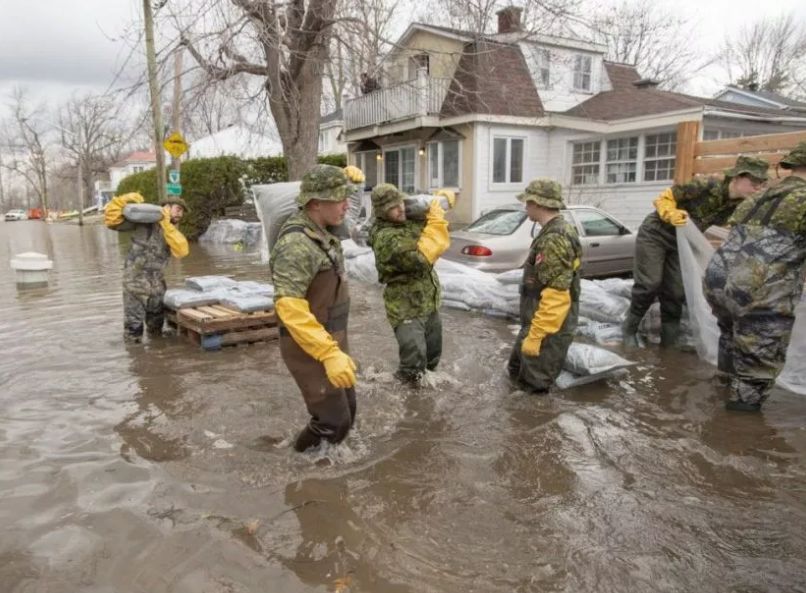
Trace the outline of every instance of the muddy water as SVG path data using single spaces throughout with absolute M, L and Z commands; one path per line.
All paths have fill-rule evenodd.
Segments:
M 692 356 L 641 351 L 638 367 L 623 379 L 540 398 L 511 392 L 502 372 L 512 334 L 504 322 L 461 312 L 445 312 L 445 362 L 430 388 L 414 393 L 391 380 L 396 352 L 377 288 L 353 285 L 351 344 L 361 365 L 358 427 L 344 445 L 305 455 L 294 454 L 287 445 L 306 418 L 300 397 L 280 361 L 276 343 L 206 353 L 174 338 L 126 348 L 121 339 L 121 250 L 115 234 L 98 227 L 47 225 L 31 221 L 0 224 L 0 528 L 0 592 L 5 593 L 220 593 L 331 591 L 372 592 L 465 592 L 806 591 L 806 400 L 778 390 L 760 418 L 725 413 L 711 370 Z M 257 254 L 194 247 L 190 257 L 168 269 L 169 285 L 191 274 L 226 273 L 242 279 L 266 279 Z M 18 291 L 8 264 L 10 254 L 33 249 L 50 254 L 55 263 L 48 288 Z

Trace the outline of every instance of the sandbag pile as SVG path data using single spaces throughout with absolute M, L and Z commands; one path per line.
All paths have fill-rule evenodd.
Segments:
M 164 305 L 173 310 L 217 304 L 221 304 L 242 312 L 251 312 L 269 310 L 273 308 L 274 287 L 270 284 L 253 281 L 237 281 L 224 276 L 209 275 L 211 276 L 188 277 L 185 282 L 185 288 L 178 288 L 166 290 L 163 300 Z
M 255 245 L 260 241 L 262 234 L 262 224 L 258 222 L 248 222 L 236 219 L 218 219 L 211 222 L 208 228 L 199 238 L 199 242 L 203 243 L 222 244 L 241 244 L 247 246 Z

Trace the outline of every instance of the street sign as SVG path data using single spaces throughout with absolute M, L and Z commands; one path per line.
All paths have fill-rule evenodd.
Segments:
M 164 148 L 175 158 L 179 157 L 187 151 L 189 147 L 185 140 L 179 132 L 173 132 L 163 143 Z
M 177 183 L 166 183 L 166 195 L 181 196 L 182 192 L 182 186 Z
M 168 182 L 172 184 L 180 184 L 180 171 L 175 169 L 170 169 L 168 172 Z

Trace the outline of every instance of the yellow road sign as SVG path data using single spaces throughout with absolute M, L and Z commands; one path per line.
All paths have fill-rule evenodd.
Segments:
M 177 158 L 188 151 L 189 146 L 179 132 L 174 132 L 167 138 L 166 138 L 163 144 L 164 148 L 175 158 Z

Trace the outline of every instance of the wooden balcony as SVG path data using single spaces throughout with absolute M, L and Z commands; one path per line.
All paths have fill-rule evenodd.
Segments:
M 346 101 L 344 108 L 345 131 L 348 131 L 369 126 L 422 116 L 439 114 L 451 81 L 447 78 L 432 78 L 422 72 L 416 79 L 374 91 L 368 94 Z

